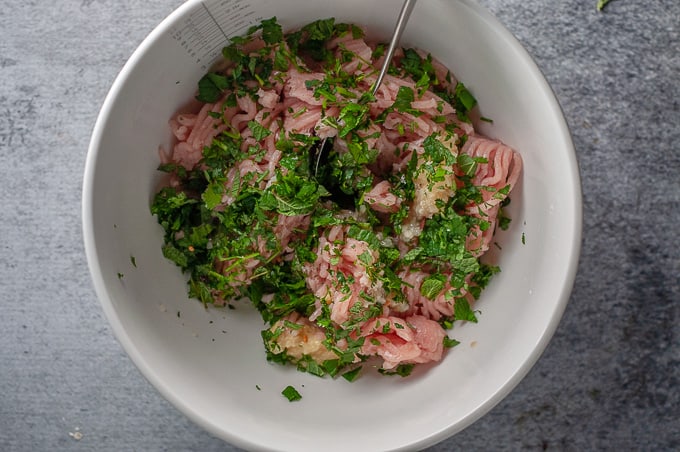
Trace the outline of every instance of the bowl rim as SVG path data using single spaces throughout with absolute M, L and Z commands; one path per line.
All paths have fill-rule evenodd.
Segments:
M 103 132 L 110 117 L 115 99 L 134 68 L 158 39 L 169 30 L 176 19 L 200 4 L 202 0 L 187 0 L 161 21 L 140 43 L 117 75 L 102 104 L 93 129 L 86 157 L 82 188 L 82 206 L 81 210 L 83 238 L 86 257 L 96 295 L 115 336 L 129 357 L 142 374 L 161 395 L 192 421 L 207 431 L 241 448 L 262 450 L 263 445 L 221 428 L 209 419 L 203 416 L 184 400 L 176 395 L 163 379 L 149 364 L 128 334 L 115 309 L 108 293 L 99 261 L 92 214 L 95 169 Z M 492 25 L 501 38 L 522 57 L 527 68 L 540 85 L 535 88 L 541 91 L 548 100 L 550 109 L 559 121 L 559 134 L 569 152 L 567 172 L 571 175 L 572 191 L 569 195 L 574 204 L 574 213 L 569 230 L 572 234 L 568 239 L 570 243 L 567 270 L 559 282 L 558 301 L 540 337 L 529 356 L 512 376 L 488 398 L 459 422 L 396 450 L 429 447 L 463 430 L 481 418 L 501 401 L 522 381 L 544 352 L 557 329 L 569 301 L 577 273 L 582 244 L 583 211 L 582 188 L 578 162 L 572 138 L 566 118 L 555 93 L 533 58 L 516 37 L 490 12 L 474 0 L 458 0 Z

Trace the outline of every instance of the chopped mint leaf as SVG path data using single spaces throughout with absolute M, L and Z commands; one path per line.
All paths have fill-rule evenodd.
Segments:
M 467 176 L 473 176 L 476 172 L 477 166 L 477 162 L 470 156 L 464 153 L 460 153 L 457 158 L 457 162 L 458 166 L 463 173 Z
M 205 204 L 208 209 L 213 209 L 221 203 L 223 192 L 223 186 L 218 183 L 211 183 L 202 194 L 201 197 Z
M 261 21 L 262 33 L 262 38 L 266 44 L 272 45 L 281 42 L 283 39 L 283 33 L 281 25 L 277 21 L 276 16 L 266 20 Z
M 362 368 L 361 366 L 358 367 L 352 370 L 346 372 L 342 374 L 342 377 L 347 380 L 347 381 L 352 382 L 357 378 Z
M 300 400 L 302 397 L 300 393 L 292 386 L 288 385 L 282 392 L 282 395 L 288 399 L 291 402 Z
M 430 158 L 435 163 L 444 163 L 450 165 L 456 164 L 456 157 L 438 138 L 436 134 L 434 134 L 427 137 L 423 142 L 424 154 Z
M 413 364 L 400 364 L 393 370 L 387 370 L 382 368 L 378 369 L 378 372 L 384 375 L 398 375 L 402 377 L 405 377 L 410 375 L 415 365 Z
M 260 141 L 273 133 L 257 121 L 252 120 L 248 122 L 248 127 L 252 132 L 255 140 Z
M 475 313 L 471 308 L 468 302 L 465 298 L 461 297 L 455 300 L 454 309 L 454 315 L 456 320 L 471 321 L 469 322 L 477 323 L 477 319 Z
M 279 180 L 268 189 L 262 193 L 258 204 L 259 208 L 268 211 L 276 211 L 281 214 L 289 216 L 307 214 L 312 213 L 321 197 L 326 195 L 325 189 L 316 182 L 305 177 L 299 176 L 291 172 L 285 175 L 280 175 Z
M 499 209 L 497 218 L 498 226 L 501 230 L 506 230 L 508 229 L 511 222 L 511 220 L 505 213 L 503 209 Z
M 186 255 L 181 251 L 171 244 L 167 244 L 163 246 L 162 251 L 164 257 L 172 261 L 177 265 L 183 268 L 187 267 L 188 263 L 188 259 Z
M 407 112 L 412 109 L 411 104 L 414 100 L 414 93 L 412 89 L 405 86 L 401 86 L 398 91 L 394 104 L 394 108 L 395 108 L 400 112 Z
M 324 41 L 331 38 L 333 35 L 335 30 L 334 26 L 335 22 L 335 18 L 328 18 L 315 21 L 303 27 L 303 30 L 309 34 L 309 39 L 316 41 Z
M 433 300 L 443 291 L 444 285 L 446 281 L 446 276 L 439 274 L 434 274 L 424 279 L 420 288 L 420 293 L 428 299 Z
M 462 82 L 458 82 L 455 87 L 456 109 L 462 109 L 463 113 L 466 113 L 470 111 L 476 106 L 477 102 L 475 98 L 465 86 Z
M 196 99 L 202 102 L 211 103 L 217 101 L 228 87 L 229 83 L 227 78 L 217 73 L 208 73 L 202 77 L 198 83 L 199 94 Z
M 460 342 L 454 339 L 447 337 L 449 336 L 444 336 L 443 340 L 443 344 L 445 348 L 452 348 L 460 344 Z

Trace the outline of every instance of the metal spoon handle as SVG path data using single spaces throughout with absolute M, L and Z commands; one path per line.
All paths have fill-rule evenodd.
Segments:
M 416 0 L 405 0 L 401 9 L 392 37 L 391 41 L 388 47 L 382 67 L 371 93 L 375 95 L 381 84 L 385 75 L 387 72 L 397 46 L 416 2 Z
M 388 47 L 382 67 L 372 90 L 372 94 L 375 95 L 381 84 L 388 70 L 395 51 L 402 35 L 415 4 L 417 0 L 405 0 L 402 6 L 390 43 Z M 320 164 L 322 157 L 327 156 L 334 141 L 329 138 L 325 138 L 320 142 L 318 142 L 310 148 L 310 159 L 311 165 L 310 172 L 314 177 L 318 176 Z

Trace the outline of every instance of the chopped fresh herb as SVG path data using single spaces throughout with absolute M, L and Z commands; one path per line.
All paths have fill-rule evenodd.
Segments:
M 398 364 L 394 370 L 378 369 L 379 372 L 384 375 L 397 375 L 403 377 L 409 376 L 414 368 L 414 364 Z
M 289 216 L 307 214 L 312 213 L 322 196 L 326 196 L 327 193 L 324 188 L 314 181 L 289 172 L 287 175 L 279 175 L 278 182 L 263 192 L 258 204 L 259 208 L 266 211 L 275 211 L 281 214 Z
M 424 155 L 428 157 L 433 163 L 451 165 L 456 164 L 456 156 L 452 153 L 450 149 L 445 146 L 436 134 L 432 134 L 424 140 L 423 145 Z
M 261 23 L 262 31 L 262 38 L 265 43 L 270 44 L 277 44 L 283 40 L 283 31 L 281 26 L 275 17 L 267 20 L 263 20 Z
M 369 105 L 361 105 L 353 103 L 349 103 L 339 112 L 338 121 L 342 121 L 344 125 L 341 129 L 338 134 L 339 137 L 346 137 L 351 132 L 364 123 L 367 114 L 369 110 Z
M 132 256 L 131 254 L 130 259 L 131 263 L 136 269 L 137 265 L 135 256 Z
M 443 340 L 443 344 L 445 348 L 452 348 L 460 344 L 460 342 L 454 339 L 447 337 L 449 336 L 444 336 Z
M 499 209 L 498 215 L 497 217 L 498 227 L 502 230 L 506 230 L 508 229 L 511 222 L 511 218 L 507 217 L 503 209 Z
M 224 186 L 218 182 L 209 184 L 205 191 L 202 193 L 201 197 L 205 204 L 206 208 L 211 210 L 220 204 L 223 194 Z
M 316 41 L 325 41 L 329 39 L 334 36 L 335 30 L 334 26 L 335 24 L 335 18 L 324 19 L 315 21 L 303 27 L 303 30 L 309 33 L 309 39 Z
M 500 267 L 492 265 L 485 264 L 481 264 L 478 272 L 477 272 L 472 276 L 471 280 L 474 286 L 470 287 L 470 291 L 477 299 L 482 290 L 487 287 L 489 283 L 492 276 L 500 272 Z
M 398 91 L 393 107 L 400 112 L 409 113 L 415 111 L 411 106 L 411 104 L 415 99 L 414 91 L 410 88 L 405 86 L 401 86 Z
M 443 291 L 446 280 L 446 276 L 439 274 L 434 274 L 424 279 L 420 288 L 420 293 L 428 299 L 433 300 Z
M 347 381 L 352 382 L 357 378 L 361 370 L 361 366 L 360 366 L 353 369 L 342 374 L 342 377 L 347 380 Z
M 252 132 L 255 140 L 260 141 L 271 134 L 271 131 L 266 128 L 256 121 L 252 120 L 248 122 L 248 127 Z
M 292 386 L 288 385 L 282 392 L 282 395 L 288 399 L 291 402 L 300 400 L 302 397 L 300 393 Z
M 466 154 L 462 153 L 458 155 L 457 160 L 458 166 L 461 170 L 466 176 L 471 176 L 475 174 L 477 167 L 477 162 L 473 158 Z
M 228 79 L 225 77 L 216 73 L 208 73 L 200 79 L 198 85 L 199 93 L 196 99 L 202 102 L 214 102 L 218 100 L 224 91 L 229 85 Z
M 461 297 L 455 300 L 454 311 L 454 315 L 456 320 L 470 321 L 471 322 L 477 323 L 477 319 L 475 313 L 471 308 L 468 302 L 465 298 Z
M 167 244 L 163 246 L 162 250 L 164 257 L 172 261 L 177 265 L 183 268 L 187 267 L 189 260 L 186 254 L 171 244 Z
M 464 113 L 468 113 L 477 105 L 477 101 L 467 88 L 465 87 L 463 83 L 459 82 L 456 85 L 455 90 L 456 108 Z
M 320 377 L 324 376 L 326 372 L 325 368 L 314 360 L 312 357 L 305 355 L 303 358 L 297 361 L 297 366 L 298 370 L 307 372 L 316 376 Z
M 521 240 L 522 244 L 526 244 L 526 242 L 525 233 L 523 232 L 521 236 Z

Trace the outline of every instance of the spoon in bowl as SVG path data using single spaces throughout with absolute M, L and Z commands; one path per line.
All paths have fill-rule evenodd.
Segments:
M 414 6 L 417 0 L 405 0 L 403 4 L 390 42 L 380 71 L 372 90 L 372 95 L 376 94 L 388 70 L 395 51 L 405 28 Z M 310 162 L 312 163 L 311 174 L 316 178 L 319 174 L 319 170 L 322 161 L 327 157 L 333 146 L 333 138 L 326 138 L 314 144 L 310 150 Z M 326 187 L 333 195 L 335 199 L 341 197 L 340 193 L 336 194 L 332 187 Z

